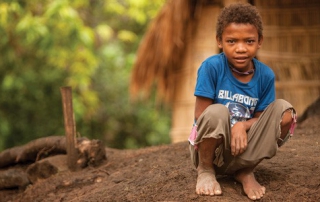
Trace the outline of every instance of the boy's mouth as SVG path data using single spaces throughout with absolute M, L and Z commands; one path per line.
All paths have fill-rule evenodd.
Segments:
M 235 57 L 234 60 L 238 63 L 242 63 L 247 61 L 248 57 Z

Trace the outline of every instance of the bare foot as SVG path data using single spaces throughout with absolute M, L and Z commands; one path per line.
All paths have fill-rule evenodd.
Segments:
M 217 181 L 214 172 L 208 171 L 204 171 L 202 172 L 198 172 L 198 175 L 196 189 L 196 193 L 200 195 L 221 195 L 222 193 L 220 186 L 220 185 Z
M 241 170 L 236 174 L 235 179 L 241 183 L 243 187 L 244 191 L 247 195 L 249 199 L 254 200 L 261 199 L 265 193 L 265 187 L 260 185 L 256 180 L 253 172 L 252 171 L 248 172 L 245 170 Z

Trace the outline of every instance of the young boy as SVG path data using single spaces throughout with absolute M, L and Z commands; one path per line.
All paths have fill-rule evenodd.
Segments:
M 291 104 L 284 100 L 280 99 L 275 100 L 275 75 L 269 67 L 254 58 L 263 41 L 261 18 L 256 8 L 249 4 L 233 4 L 228 7 L 224 8 L 218 18 L 216 38 L 219 47 L 224 51 L 220 54 L 215 55 L 205 60 L 199 69 L 195 91 L 196 100 L 195 109 L 195 122 L 193 130 L 189 138 L 191 157 L 198 173 L 196 189 L 196 193 L 202 195 L 222 195 L 222 190 L 216 179 L 216 174 L 232 174 L 238 182 L 242 184 L 244 191 L 251 200 L 261 199 L 265 193 L 265 188 L 256 181 L 253 170 L 262 160 L 271 158 L 276 154 L 277 150 L 293 133 L 296 117 L 295 111 Z

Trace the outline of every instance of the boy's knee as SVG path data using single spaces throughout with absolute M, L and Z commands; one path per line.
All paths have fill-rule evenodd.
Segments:
M 275 104 L 283 109 L 283 112 L 282 117 L 285 113 L 290 114 L 292 114 L 288 116 L 291 116 L 291 119 L 292 117 L 293 119 L 296 114 L 295 110 L 291 104 L 287 101 L 283 99 L 277 99 L 275 102 Z
M 276 99 L 274 102 L 275 105 L 281 107 L 279 106 L 286 108 L 293 108 L 291 104 L 287 101 L 283 99 Z
M 197 122 L 198 126 L 201 122 L 203 123 L 205 122 L 207 126 L 215 127 L 219 122 L 226 123 L 224 124 L 229 124 L 230 120 L 229 112 L 228 108 L 221 104 L 213 104 L 208 107 L 204 111 L 199 118 Z
M 287 101 L 283 99 L 277 99 L 270 105 L 273 105 L 269 107 L 271 107 L 273 112 L 278 114 L 282 116 L 284 112 L 288 110 L 292 112 L 292 115 L 295 115 L 296 114 L 295 110 L 291 104 Z
M 209 106 L 204 112 L 204 116 L 216 117 L 220 117 L 229 116 L 229 111 L 227 107 L 222 104 L 213 104 Z
M 203 116 L 206 116 L 214 119 L 215 118 L 221 119 L 221 118 L 225 117 L 229 119 L 229 111 L 227 107 L 221 104 L 213 104 L 208 107 L 207 108 L 203 113 L 204 113 Z

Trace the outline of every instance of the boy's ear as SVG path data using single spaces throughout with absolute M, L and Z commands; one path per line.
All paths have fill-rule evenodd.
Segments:
M 218 36 L 216 36 L 216 38 L 217 44 L 220 49 L 222 49 L 222 43 Z
M 263 36 L 260 36 L 258 43 L 258 48 L 260 48 L 262 44 L 263 40 Z

